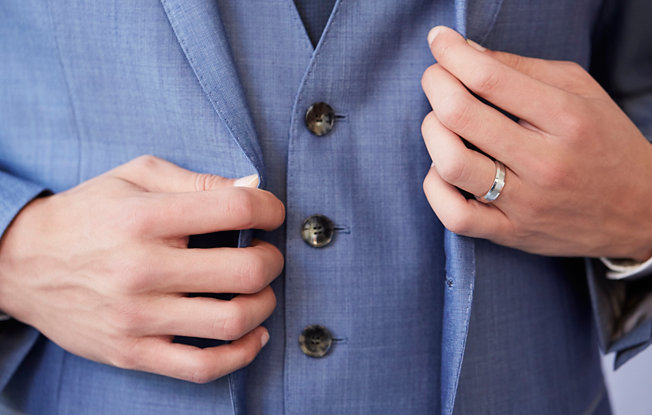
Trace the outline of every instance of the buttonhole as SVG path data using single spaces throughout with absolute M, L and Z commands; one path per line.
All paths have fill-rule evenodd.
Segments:
M 348 343 L 348 338 L 333 338 L 332 341 L 338 343 Z
M 335 119 L 346 119 L 347 117 L 346 115 L 340 114 L 336 114 L 334 115 Z
M 336 231 L 341 232 L 339 233 L 349 234 L 351 233 L 351 229 L 349 226 L 343 225 L 335 225 L 333 229 Z

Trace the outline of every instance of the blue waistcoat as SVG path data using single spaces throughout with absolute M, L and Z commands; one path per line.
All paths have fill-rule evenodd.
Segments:
M 394 17 L 413 22 L 402 43 L 392 42 L 397 33 L 382 29 L 384 21 L 397 10 L 384 10 L 365 15 L 367 33 L 345 30 L 347 17 L 366 13 L 353 3 L 337 6 L 321 43 L 314 50 L 292 1 L 278 2 L 221 1 L 218 7 L 257 133 L 267 174 L 267 187 L 287 203 L 286 227 L 269 238 L 284 250 L 286 259 L 285 276 L 274 284 L 279 306 L 267 324 L 273 339 L 246 373 L 243 404 L 247 413 L 349 412 L 426 414 L 439 412 L 440 349 L 444 278 L 443 228 L 429 207 L 421 189 L 422 179 L 430 164 L 420 133 L 421 121 L 429 109 L 420 87 L 420 75 L 432 60 L 423 35 L 433 23 L 454 24 L 454 4 L 441 1 L 439 7 L 412 6 Z M 325 325 L 337 340 L 330 354 L 319 360 L 303 355 L 297 342 L 303 328 L 311 324 Z M 299 235 L 305 217 L 321 213 L 332 219 L 338 228 L 333 243 L 322 249 L 310 248 Z M 337 118 L 333 131 L 322 137 L 314 136 L 305 125 L 304 116 L 311 103 L 325 101 L 334 108 Z M 373 65 L 381 52 L 391 60 Z M 377 46 L 371 48 L 356 37 L 363 36 Z
M 272 340 L 250 367 L 203 386 L 103 365 L 69 354 L 29 327 L 13 321 L 0 327 L 0 413 L 61 414 L 268 414 L 321 413 L 592 414 L 609 414 L 596 344 L 629 357 L 650 342 L 647 322 L 626 336 L 614 338 L 621 285 L 607 286 L 601 269 L 591 268 L 588 288 L 582 260 L 542 257 L 445 232 L 426 202 L 420 186 L 430 164 L 419 127 L 429 108 L 420 87 L 421 73 L 433 62 L 424 39 L 430 26 L 446 24 L 488 47 L 552 59 L 569 59 L 588 67 L 610 1 L 420 0 L 338 1 L 317 47 L 314 51 L 291 0 L 221 1 L 208 0 L 60 1 L 15 0 L 0 3 L 0 230 L 4 230 L 19 209 L 42 190 L 63 191 L 144 153 L 154 154 L 189 169 L 234 177 L 258 173 L 264 186 L 287 204 L 287 224 L 276 232 L 254 235 L 274 242 L 286 254 L 285 274 L 273 283 L 279 305 L 267 323 Z M 331 218 L 338 227 L 333 243 L 322 249 L 309 248 L 299 236 L 303 219 L 318 212 Z M 302 329 L 313 323 L 330 328 L 336 341 L 328 356 L 317 360 L 302 354 L 297 342 Z M 332 133 L 315 138 L 304 126 L 305 109 L 319 100 L 331 104 L 338 116 Z M 640 94 L 622 103 L 644 132 L 651 132 L 650 98 Z M 629 91 L 644 90 L 650 77 L 642 73 L 639 84 L 627 85 Z M 238 245 L 246 245 L 254 233 L 241 232 Z

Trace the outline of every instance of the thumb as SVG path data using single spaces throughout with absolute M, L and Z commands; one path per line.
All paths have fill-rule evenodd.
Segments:
M 257 174 L 237 179 L 232 179 L 207 173 L 199 173 L 188 170 L 155 156 L 147 155 L 137 158 L 112 170 L 109 174 L 142 187 L 147 191 L 151 192 L 174 193 L 195 192 L 206 191 L 235 186 L 257 187 L 259 182 Z
M 260 180 L 258 174 L 254 174 L 233 180 L 233 186 L 240 187 L 247 187 L 256 188 L 259 186 Z

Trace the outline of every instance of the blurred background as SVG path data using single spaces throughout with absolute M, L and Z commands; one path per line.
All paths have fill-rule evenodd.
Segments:
M 607 385 L 610 394 L 613 412 L 613 415 L 652 415 L 652 347 L 648 347 L 645 351 L 626 363 L 614 373 L 613 368 L 613 354 L 609 355 L 603 357 L 603 369 L 606 375 Z

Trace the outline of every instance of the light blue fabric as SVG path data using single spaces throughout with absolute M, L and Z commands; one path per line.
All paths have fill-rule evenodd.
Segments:
M 44 189 L 62 191 L 144 153 L 155 154 L 187 168 L 232 177 L 260 173 L 262 184 L 287 204 L 286 227 L 261 236 L 275 243 L 286 253 L 286 273 L 273 284 L 280 304 L 267 323 L 272 341 L 249 368 L 204 386 L 105 366 L 71 355 L 16 321 L 2 326 L 0 336 L 0 380 L 4 379 L 0 412 L 20 411 L 37 414 L 112 414 L 379 413 L 544 414 L 609 413 L 597 352 L 596 338 L 582 261 L 535 256 L 445 232 L 427 204 L 420 186 L 430 162 L 420 136 L 420 123 L 429 108 L 420 87 L 421 72 L 433 62 L 424 40 L 429 27 L 445 23 L 489 47 L 554 59 L 572 59 L 588 68 L 596 32 L 603 30 L 600 0 L 529 2 L 490 0 L 423 1 L 415 0 L 337 1 L 317 51 L 312 48 L 292 0 L 239 1 L 187 0 L 142 0 L 133 5 L 115 0 L 88 2 L 77 0 L 0 2 L 0 219 L 5 227 L 18 209 Z M 613 331 L 618 315 L 610 314 L 611 291 L 592 289 L 593 306 L 603 347 L 646 343 L 643 328 L 617 339 Z M 306 215 L 326 213 L 340 228 L 332 245 L 319 251 L 304 244 L 298 232 Z M 325 359 L 310 359 L 299 352 L 297 336 L 307 324 L 324 324 L 338 338 L 331 353 Z M 306 108 L 316 100 L 331 103 L 339 117 L 331 135 L 314 138 L 302 123 Z M 646 99 L 623 102 L 642 125 L 652 120 Z M 591 288 L 603 283 L 598 271 L 590 275 Z M 245 245 L 252 232 L 242 233 L 239 245 Z
M 263 149 L 270 190 L 287 201 L 287 232 L 275 234 L 273 241 L 286 252 L 285 279 L 275 284 L 280 306 L 268 323 L 273 340 L 247 372 L 245 392 L 246 413 L 316 412 L 349 413 L 355 408 L 368 413 L 438 413 L 439 399 L 431 394 L 439 388 L 439 344 L 444 272 L 443 230 L 429 208 L 421 189 L 421 179 L 430 164 L 419 138 L 419 127 L 427 106 L 418 81 L 424 66 L 414 64 L 397 77 L 389 64 L 385 70 L 370 71 L 367 62 L 377 59 L 365 55 L 379 52 L 356 40 L 358 36 L 373 36 L 378 43 L 391 44 L 393 33 L 382 29 L 388 15 L 415 22 L 415 26 L 404 34 L 412 46 L 393 51 L 393 59 L 424 62 L 432 60 L 423 39 L 432 21 L 448 22 L 454 18 L 453 4 L 443 4 L 438 8 L 413 7 L 403 11 L 400 3 L 386 5 L 384 13 L 375 12 L 367 5 L 347 1 L 336 6 L 322 41 L 315 53 L 291 1 L 285 3 L 222 1 L 219 8 Z M 297 233 L 306 217 L 315 213 L 327 214 L 342 228 L 331 246 L 318 250 L 308 247 Z M 329 358 L 318 360 L 304 356 L 298 346 L 298 336 L 305 326 L 316 323 L 326 325 L 338 339 Z M 307 106 L 318 101 L 329 102 L 340 117 L 331 134 L 318 139 L 306 129 L 303 119 Z M 372 93 L 381 81 L 391 87 L 394 100 L 408 102 L 416 97 L 420 110 L 389 113 L 381 108 L 386 104 Z M 396 245 L 408 237 L 404 228 L 421 230 L 414 238 L 422 241 L 404 262 Z M 338 19 L 365 14 L 367 23 L 351 32 L 338 27 L 346 22 Z M 285 56 L 278 65 L 265 64 L 269 56 Z M 391 127 L 409 119 L 399 134 Z M 351 74 L 348 79 L 341 79 L 342 70 Z M 401 202 L 413 198 L 415 203 Z

